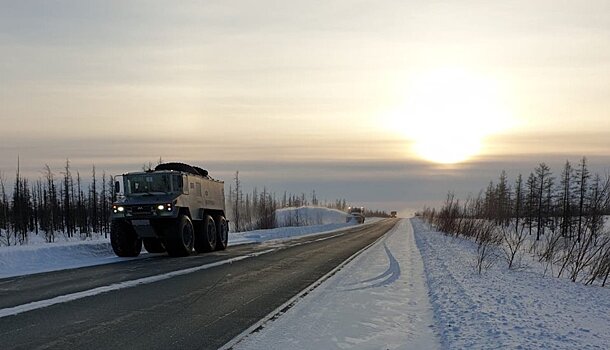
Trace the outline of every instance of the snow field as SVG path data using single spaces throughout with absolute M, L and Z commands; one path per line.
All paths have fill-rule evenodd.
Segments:
M 610 345 L 610 289 L 573 283 L 568 280 L 546 276 L 534 271 L 510 271 L 504 261 L 500 261 L 479 276 L 473 267 L 476 254 L 476 243 L 468 240 L 446 236 L 440 233 L 432 232 L 418 219 L 412 219 L 416 241 L 423 259 L 435 318 L 440 332 L 442 347 L 448 349 L 487 349 L 496 348 L 519 349 L 608 349 Z
M 432 307 L 429 302 L 422 259 L 416 247 L 410 222 L 403 219 L 396 227 L 371 247 L 358 256 L 331 278 L 326 281 L 276 319 L 263 325 L 263 329 L 252 334 L 236 345 L 234 349 L 436 349 L 440 347 L 435 331 Z

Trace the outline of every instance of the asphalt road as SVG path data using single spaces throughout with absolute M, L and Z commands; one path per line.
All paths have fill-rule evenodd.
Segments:
M 359 226 L 343 231 L 280 243 L 270 243 L 230 247 L 227 251 L 182 258 L 170 258 L 162 255 L 119 263 L 19 277 L 0 279 L 0 349 L 216 349 L 229 341 L 323 276 L 362 248 L 374 242 L 396 224 L 397 220 L 384 220 L 373 224 Z M 95 294 L 107 287 L 119 288 L 138 279 L 142 284 Z M 74 300 L 64 302 L 65 295 L 72 295 Z M 95 295 L 85 296 L 91 289 Z

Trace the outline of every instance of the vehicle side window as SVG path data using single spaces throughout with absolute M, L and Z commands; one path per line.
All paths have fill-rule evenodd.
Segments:
M 198 196 L 202 196 L 202 188 L 201 183 L 197 182 L 196 185 L 196 193 Z
M 181 175 L 173 175 L 172 178 L 172 190 L 177 193 L 182 193 L 183 191 L 183 180 Z
M 188 194 L 189 193 L 188 180 L 188 176 L 183 176 L 183 182 L 184 186 L 183 187 L 183 192 L 184 194 Z

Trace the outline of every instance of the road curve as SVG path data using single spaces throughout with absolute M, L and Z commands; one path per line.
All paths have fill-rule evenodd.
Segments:
M 357 226 L 346 230 L 288 241 L 232 247 L 227 251 L 177 259 L 160 256 L 120 263 L 4 279 L 0 279 L 0 349 L 215 349 L 226 343 L 337 266 L 358 251 L 375 241 L 395 225 L 398 220 L 384 220 L 373 224 Z

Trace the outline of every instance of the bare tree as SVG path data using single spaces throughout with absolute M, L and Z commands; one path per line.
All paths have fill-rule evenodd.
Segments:
M 569 161 L 566 161 L 561 177 L 560 185 L 561 187 L 561 195 L 560 193 L 561 201 L 560 205 L 561 211 L 561 219 L 560 230 L 563 237 L 571 237 L 573 228 L 572 220 L 573 212 L 573 194 L 572 185 L 574 171 Z
M 92 167 L 92 181 L 90 186 L 89 195 L 89 210 L 90 224 L 92 232 L 100 232 L 99 221 L 99 217 L 98 208 L 99 202 L 97 188 L 96 168 L 94 164 Z
M 108 200 L 107 190 L 106 175 L 105 170 L 102 174 L 102 186 L 100 194 L 100 209 L 101 213 L 100 223 L 100 227 L 104 234 L 104 237 L 107 238 L 108 233 L 109 229 L 108 224 L 109 219 L 108 218 L 110 214 L 110 204 Z
M 484 221 L 479 225 L 476 240 L 477 244 L 476 267 L 478 273 L 481 274 L 483 269 L 489 269 L 494 264 L 497 259 L 497 253 L 495 250 L 501 240 L 500 236 L 496 233 L 495 226 L 491 221 Z
M 521 219 L 523 215 L 523 205 L 524 197 L 523 180 L 520 173 L 515 184 L 515 188 L 514 209 L 512 215 L 514 222 L 513 227 L 509 226 L 502 226 L 504 245 L 504 251 L 508 264 L 509 269 L 512 269 L 516 258 L 521 251 L 522 253 L 522 247 L 526 239 L 525 226 Z
M 577 170 L 577 177 L 576 182 L 578 193 L 578 207 L 577 240 L 580 241 L 583 232 L 583 220 L 585 213 L 585 199 L 587 195 L 587 190 L 588 180 L 590 176 L 587 166 L 587 162 L 586 157 L 582 157 L 581 161 Z
M 544 230 L 548 213 L 547 208 L 548 208 L 545 199 L 546 195 L 549 191 L 553 184 L 550 169 L 545 163 L 540 163 L 534 172 L 536 172 L 538 188 L 537 193 L 537 198 L 538 202 L 536 210 L 537 214 L 537 224 L 536 241 L 540 240 L 540 235 L 544 234 Z
M 73 198 L 73 181 L 70 168 L 70 162 L 67 158 L 65 168 L 63 186 L 63 200 L 64 226 L 68 237 L 72 237 L 74 232 L 74 222 L 72 206 Z
M 508 226 L 510 217 L 510 188 L 508 184 L 507 176 L 506 172 L 502 169 L 495 191 L 497 211 L 496 218 L 498 224 Z
M 0 172 L 0 240 L 7 242 L 7 246 L 9 241 L 10 235 L 9 228 L 10 230 L 10 223 L 9 210 L 10 206 L 7 195 L 6 191 L 5 186 L 4 174 Z
M 526 208 L 525 212 L 526 212 L 525 218 L 528 226 L 528 232 L 530 236 L 533 231 L 533 224 L 534 220 L 533 219 L 535 215 L 535 210 L 537 201 L 536 196 L 537 181 L 535 174 L 531 172 L 526 183 L 526 187 L 527 191 L 526 196 Z
M 241 183 L 239 177 L 239 171 L 236 171 L 234 178 L 235 187 L 234 192 L 233 214 L 235 229 L 236 233 L 240 231 L 240 222 L 241 218 L 240 216 L 241 212 L 240 209 L 242 193 L 241 192 Z

